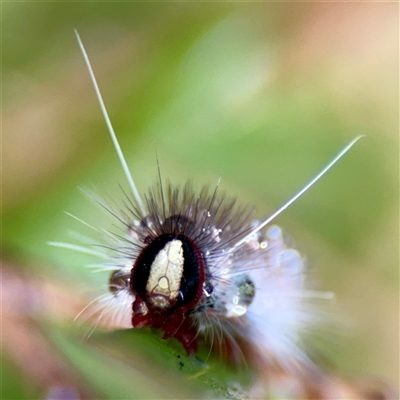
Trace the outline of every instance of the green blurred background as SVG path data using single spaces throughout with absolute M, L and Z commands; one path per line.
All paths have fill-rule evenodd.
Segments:
M 192 178 L 197 186 L 222 179 L 221 189 L 257 207 L 257 217 L 265 217 L 297 191 L 349 141 L 359 134 L 367 135 L 330 173 L 275 221 L 285 229 L 307 257 L 320 289 L 335 291 L 346 328 L 344 334 L 325 351 L 338 376 L 378 376 L 398 386 L 399 340 L 399 236 L 398 195 L 399 68 L 398 3 L 81 3 L 2 3 L 3 133 L 3 310 L 3 398 L 58 398 L 50 391 L 65 387 L 84 387 L 88 392 L 82 397 L 125 398 L 160 397 L 170 390 L 171 397 L 188 397 L 199 381 L 186 379 L 200 367 L 189 359 L 182 379 L 175 357 L 181 354 L 178 346 L 153 341 L 149 332 L 131 334 L 122 332 L 100 336 L 90 346 L 82 341 L 82 333 L 72 320 L 74 303 L 88 299 L 88 288 L 105 284 L 108 276 L 91 274 L 83 265 L 94 260 L 87 256 L 47 246 L 48 240 L 71 241 L 69 230 L 88 232 L 63 212 L 67 211 L 101 227 L 106 216 L 93 206 L 77 187 L 94 186 L 98 192 L 121 198 L 118 184 L 127 185 L 108 133 L 72 29 L 78 29 L 90 58 L 114 126 L 140 192 L 146 190 L 157 179 L 156 152 L 163 176 L 178 184 Z M 61 376 L 47 377 L 56 357 Z M 209 390 L 215 389 L 212 377 L 217 367 L 206 375 Z M 178 372 L 170 380 L 161 377 L 166 368 Z M 54 310 L 51 292 L 62 306 Z

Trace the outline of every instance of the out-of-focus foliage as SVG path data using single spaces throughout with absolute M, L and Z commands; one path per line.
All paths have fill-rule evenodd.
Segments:
M 93 261 L 89 256 L 49 247 L 48 240 L 70 241 L 70 230 L 87 234 L 85 228 L 62 212 L 67 211 L 101 227 L 103 214 L 89 202 L 78 188 L 93 185 L 98 192 L 120 197 L 118 184 L 127 185 L 105 125 L 72 29 L 78 29 L 88 51 L 110 115 L 138 187 L 143 192 L 157 179 L 156 152 L 163 177 L 178 183 L 190 178 L 198 184 L 217 182 L 222 176 L 222 189 L 257 207 L 260 219 L 275 209 L 312 177 L 345 144 L 360 133 L 367 136 L 314 188 L 276 220 L 307 255 L 312 272 L 318 277 L 318 288 L 335 291 L 348 328 L 339 343 L 333 343 L 325 350 L 339 375 L 372 374 L 398 384 L 399 319 L 398 296 L 398 106 L 398 4 L 392 3 L 86 3 L 2 3 L 3 85 L 3 261 L 8 273 L 67 287 L 69 299 L 83 299 L 91 287 L 107 284 L 107 276 L 92 274 L 82 266 Z M 180 371 L 174 343 L 162 344 L 148 332 L 118 333 L 96 337 L 95 346 L 84 343 L 75 323 L 60 312 L 41 315 L 41 309 L 50 308 L 46 297 L 36 300 L 33 312 L 20 305 L 19 317 L 30 319 L 20 326 L 35 326 L 35 333 L 66 365 L 72 380 L 85 386 L 89 397 L 94 393 L 100 398 L 157 397 L 170 393 L 170 397 L 195 396 L 200 387 L 221 397 L 235 396 L 218 385 L 229 379 L 218 373 L 218 364 L 203 373 L 194 359 L 185 360 L 187 371 Z M 25 363 L 42 363 L 15 347 L 30 340 L 16 322 L 4 337 L 3 398 L 31 398 L 47 394 L 58 379 L 42 380 Z M 22 285 L 5 288 L 17 304 Z M 171 370 L 171 379 L 163 378 L 164 370 Z M 16 306 L 13 302 L 4 304 L 8 310 Z

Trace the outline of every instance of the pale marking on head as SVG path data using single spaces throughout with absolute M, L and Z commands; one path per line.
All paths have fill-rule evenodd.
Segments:
M 150 274 L 146 286 L 146 290 L 149 296 L 163 296 L 171 301 L 175 300 L 179 293 L 182 276 L 183 272 L 184 260 L 182 244 L 181 240 L 172 240 L 165 245 L 163 249 L 161 249 L 155 258 L 150 268 Z
M 249 240 L 249 237 L 263 228 L 280 214 L 292 204 L 310 188 L 327 172 L 354 146 L 364 135 L 360 135 L 354 139 L 347 145 L 335 156 L 333 160 L 326 165 L 315 177 L 298 192 L 288 201 L 279 208 L 269 217 L 247 235 L 242 239 L 233 245 L 229 252 L 230 253 L 234 252 L 234 251 L 248 240 Z
M 126 176 L 132 191 L 134 197 L 143 216 L 147 214 L 130 172 L 125 159 L 109 117 L 97 82 L 89 59 L 81 39 L 77 30 L 74 30 L 76 37 L 85 61 L 98 99 L 103 115 L 111 137 L 116 151 L 120 160 L 121 164 Z

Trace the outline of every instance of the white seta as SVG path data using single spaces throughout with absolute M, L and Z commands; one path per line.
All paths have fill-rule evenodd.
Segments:
M 182 187 L 169 185 L 164 189 L 160 178 L 159 189 L 151 189 L 143 202 L 139 194 L 112 126 L 87 54 L 77 31 L 76 36 L 90 75 L 107 126 L 132 193 L 125 193 L 124 210 L 114 204 L 108 203 L 91 193 L 86 193 L 117 219 L 125 233 L 117 234 L 94 227 L 77 217 L 69 215 L 105 238 L 106 244 L 101 247 L 89 238 L 74 234 L 84 245 L 54 242 L 49 244 L 100 257 L 105 262 L 90 266 L 96 271 L 113 271 L 108 286 L 110 292 L 101 295 L 85 307 L 77 317 L 84 315 L 86 319 L 96 319 L 91 332 L 106 319 L 114 326 L 131 327 L 132 303 L 135 297 L 127 283 L 134 263 L 144 247 L 146 235 L 156 235 L 165 230 L 172 216 L 178 215 L 186 233 L 199 241 L 203 256 L 208 265 L 213 288 L 212 294 L 204 290 L 206 300 L 194 310 L 192 320 L 198 335 L 206 337 L 210 343 L 210 349 L 220 347 L 220 351 L 227 351 L 229 360 L 237 364 L 257 358 L 255 363 L 263 368 L 277 366 L 286 370 L 299 370 L 312 368 L 312 363 L 302 343 L 302 336 L 326 323 L 326 315 L 321 303 L 334 297 L 332 293 L 317 292 L 310 289 L 305 280 L 305 261 L 300 253 L 289 245 L 281 229 L 270 223 L 309 189 L 339 161 L 355 144 L 362 136 L 357 137 L 348 144 L 308 183 L 264 221 L 252 221 L 250 211 L 236 207 L 234 200 L 218 197 L 216 190 L 210 193 L 206 187 L 196 194 L 189 183 Z M 185 221 L 190 219 L 195 221 L 189 225 Z

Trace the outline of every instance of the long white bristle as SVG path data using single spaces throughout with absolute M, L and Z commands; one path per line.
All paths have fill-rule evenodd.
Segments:
M 104 259 L 109 259 L 109 257 L 102 253 L 90 249 L 86 247 L 77 245 L 70 243 L 58 242 L 51 241 L 46 244 L 56 247 L 72 250 L 82 253 L 91 255 Z
M 89 59 L 85 49 L 78 32 L 74 29 L 77 39 L 77 40 L 84 58 L 92 81 L 102 112 L 115 148 L 128 181 L 135 199 L 144 217 L 146 214 L 145 209 L 130 172 L 125 159 L 109 117 L 98 85 Z
M 317 175 L 298 192 L 289 200 L 280 207 L 276 211 L 253 230 L 249 234 L 239 241 L 232 247 L 231 251 L 233 251 L 244 243 L 254 234 L 259 231 L 276 218 L 280 214 L 292 204 L 309 189 L 342 158 L 363 136 L 362 134 L 354 139 L 348 144 L 335 156 L 333 160 L 326 165 Z
M 98 232 L 99 232 L 99 230 L 93 226 L 88 223 L 84 221 L 78 217 L 66 211 L 64 211 L 65 214 L 81 223 L 82 224 Z

